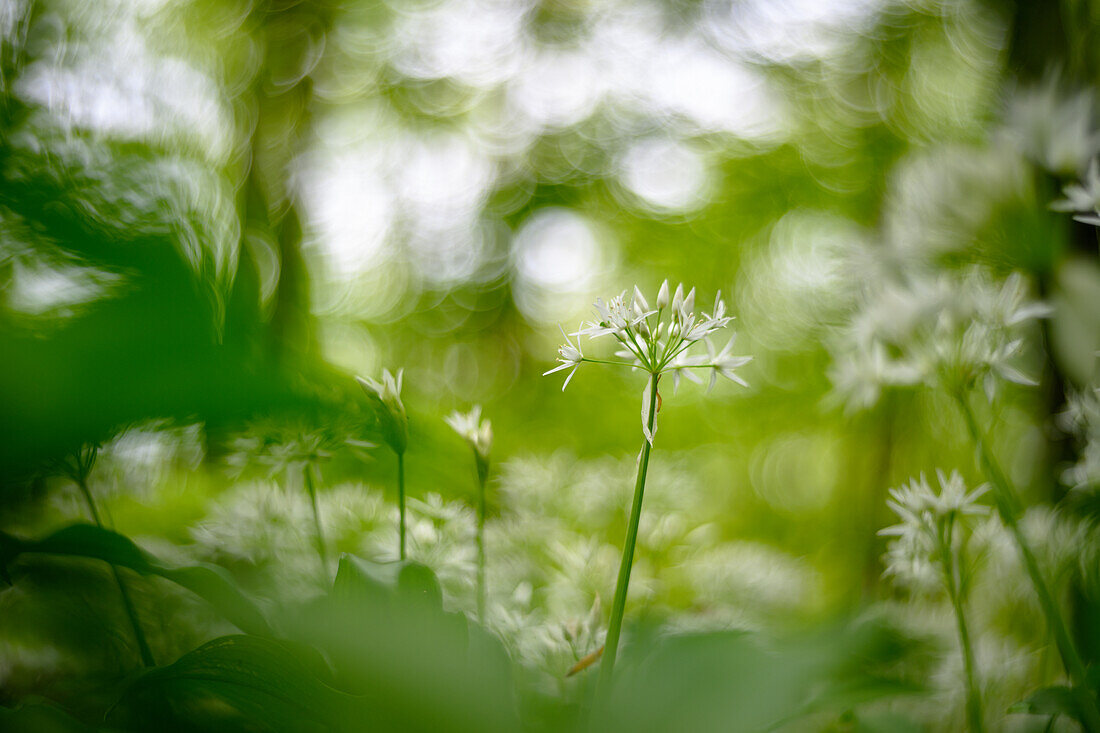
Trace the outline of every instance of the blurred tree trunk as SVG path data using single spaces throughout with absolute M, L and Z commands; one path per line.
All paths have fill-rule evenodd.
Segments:
M 289 183 L 293 163 L 310 131 L 312 84 L 309 74 L 316 64 L 333 19 L 333 9 L 325 2 L 296 2 L 292 0 L 269 0 L 255 4 L 248 23 L 262 50 L 263 61 L 251 86 L 249 105 L 256 117 L 250 138 L 242 143 L 247 164 L 240 199 L 242 238 L 254 233 L 275 247 L 279 264 L 278 280 L 269 312 L 268 347 L 278 363 L 287 366 L 288 362 L 313 361 L 320 355 L 311 313 L 309 272 L 302 251 L 303 230 L 296 197 Z

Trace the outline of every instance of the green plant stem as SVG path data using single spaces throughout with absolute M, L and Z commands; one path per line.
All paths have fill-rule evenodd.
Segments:
M 1036 556 L 1019 525 L 1015 493 L 996 460 L 978 425 L 976 417 L 965 393 L 957 390 L 955 397 L 961 409 L 971 438 L 977 447 L 982 467 L 992 485 L 995 503 L 1002 521 L 1011 533 L 1023 559 L 1025 568 L 1038 598 L 1040 606 L 1060 654 L 1067 673 L 1072 681 L 1079 704 L 1083 722 L 1087 730 L 1100 732 L 1100 710 L 1093 695 L 1089 691 L 1085 669 L 1054 596 L 1042 573 Z
M 940 533 L 941 558 L 948 594 L 953 607 L 963 659 L 967 690 L 966 710 L 971 733 L 981 733 L 984 729 L 980 693 L 977 683 L 975 661 L 968 628 L 965 617 L 962 597 L 961 584 L 956 573 L 960 560 L 953 551 L 950 527 Z
M 644 439 L 638 469 L 631 512 L 623 551 L 602 659 L 597 689 L 599 697 L 604 697 L 609 689 L 617 654 L 619 640 L 638 530 L 651 446 L 649 439 Z M 655 374 L 651 381 L 648 420 L 648 430 L 652 436 L 657 404 L 658 378 Z
M 321 568 L 322 578 L 327 581 L 329 573 L 329 561 L 321 520 L 315 483 L 313 479 L 314 466 L 307 461 L 303 465 L 303 481 L 311 502 L 315 533 L 315 539 Z
M 484 540 L 484 531 L 486 515 L 486 491 L 487 465 L 483 470 L 481 459 L 476 457 L 478 470 L 479 496 L 476 538 L 477 550 L 477 616 L 479 623 L 484 624 L 484 617 L 486 601 L 486 583 L 485 579 L 486 563 Z
M 406 520 L 404 468 L 403 451 L 397 454 L 397 472 L 398 492 L 399 514 L 399 557 L 403 562 L 406 558 Z
M 134 636 L 138 646 L 143 666 L 148 667 L 156 666 L 152 653 L 137 616 L 136 608 L 134 606 L 127 587 L 117 567 L 113 564 L 109 563 L 114 579 L 119 590 L 123 606 L 130 623 Z M 93 496 L 85 480 L 81 478 L 76 483 L 84 498 L 96 527 L 104 528 Z

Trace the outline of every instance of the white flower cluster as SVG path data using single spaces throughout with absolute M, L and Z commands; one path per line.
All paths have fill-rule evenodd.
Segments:
M 945 543 L 950 552 L 955 552 L 961 542 L 960 534 L 953 532 L 956 523 L 971 516 L 988 514 L 988 507 L 976 503 L 989 488 L 986 484 L 968 492 L 961 476 L 954 470 L 949 476 L 937 469 L 940 490 L 938 494 L 930 487 L 924 475 L 910 481 L 908 485 L 890 490 L 891 498 L 886 503 L 901 519 L 900 523 L 879 531 L 880 535 L 893 537 L 886 554 L 886 575 L 895 577 L 898 581 L 919 588 L 934 587 L 942 581 L 946 560 L 942 553 Z
M 1078 462 L 1067 469 L 1063 475 L 1063 481 L 1077 491 L 1093 490 L 1100 489 L 1100 389 L 1094 388 L 1068 395 L 1066 411 L 1059 416 L 1060 427 L 1079 439 L 1082 446 Z
M 261 420 L 250 423 L 246 431 L 231 441 L 230 450 L 225 459 L 228 473 L 235 478 L 246 477 L 255 473 L 252 469 L 260 468 L 260 474 L 269 479 L 287 473 L 294 475 L 301 471 L 303 465 L 315 465 L 329 460 L 344 444 L 344 440 L 337 435 L 337 431 L 325 429 L 310 429 L 303 424 L 287 424 L 273 420 Z
M 378 421 L 378 426 L 383 438 L 395 453 L 402 454 L 406 451 L 408 436 L 408 423 L 407 414 L 401 398 L 401 393 L 404 369 L 399 369 L 394 375 L 384 368 L 381 381 L 377 381 L 372 378 L 355 377 L 357 381 L 375 408 Z
M 487 526 L 489 606 L 488 621 L 516 656 L 552 689 L 574 665 L 600 647 L 618 564 L 624 509 L 633 491 L 628 459 L 604 458 L 578 461 L 563 453 L 551 456 L 514 459 L 502 465 L 500 473 L 501 517 Z M 651 616 L 673 620 L 681 629 L 762 628 L 796 608 L 801 610 L 821 598 L 819 577 L 807 561 L 760 542 L 725 542 L 714 518 L 722 514 L 721 501 L 709 493 L 692 457 L 665 457 L 650 464 L 652 479 L 646 497 L 648 511 L 643 513 L 629 592 L 630 603 L 643 604 Z
M 748 385 L 733 371 L 750 361 L 752 357 L 732 355 L 734 336 L 718 351 L 709 337 L 728 325 L 734 318 L 726 315 L 726 305 L 718 292 L 711 313 L 695 314 L 695 288 L 685 294 L 681 283 L 671 295 L 667 279 L 661 286 L 652 307 L 636 285 L 630 298 L 623 293 L 605 302 L 601 297 L 594 302 L 598 319 L 583 324 L 581 329 L 571 335 L 578 339 L 575 343 L 561 330 L 566 342 L 559 348 L 559 365 L 545 372 L 543 376 L 566 369 L 571 370 L 563 385 L 563 391 L 582 362 L 603 363 L 640 369 L 650 373 L 650 382 L 643 393 L 642 423 L 647 439 L 653 440 L 647 424 L 648 402 L 652 380 L 670 372 L 676 389 L 682 375 L 697 383 L 703 382 L 692 369 L 709 369 L 711 377 L 708 389 L 712 388 L 719 375 L 743 385 Z M 621 347 L 615 354 L 621 361 L 588 358 L 581 350 L 579 337 L 586 336 L 592 339 L 612 334 Z M 690 355 L 690 349 L 701 341 L 707 353 Z
M 1074 175 L 1083 169 L 1088 160 L 1100 150 L 1100 135 L 1094 127 L 1095 100 L 1091 89 L 1072 90 L 1054 73 L 1048 73 L 1041 84 L 1017 90 L 1010 104 L 1006 121 L 1006 134 L 1028 158 L 1046 170 L 1057 175 Z
M 248 578 L 252 590 L 281 601 L 307 598 L 323 593 L 329 581 L 319 576 L 317 553 L 312 527 L 310 501 L 305 492 L 269 481 L 240 483 L 223 493 L 210 508 L 206 517 L 191 529 L 192 551 L 197 559 L 227 565 Z M 350 552 L 373 558 L 395 544 L 397 507 L 387 504 L 381 491 L 358 483 L 337 485 L 318 492 L 319 513 L 327 543 L 336 553 Z
M 839 394 L 844 397 L 850 409 L 864 409 L 876 403 L 883 387 L 922 384 L 954 390 L 980 385 L 992 401 L 999 379 L 1033 387 L 1036 382 L 1015 368 L 1014 361 L 1023 344 L 1018 332 L 1027 321 L 1049 315 L 1051 311 L 1045 304 L 1028 300 L 1025 282 L 1019 275 L 1012 275 L 999 287 L 977 269 L 961 275 L 943 273 L 933 276 L 914 275 L 903 281 L 889 281 L 868 296 L 842 336 L 833 345 L 835 357 L 830 376 Z
M 1066 186 L 1063 191 L 1065 198 L 1051 204 L 1051 208 L 1055 210 L 1075 213 L 1074 219 L 1083 223 L 1100 226 L 1100 164 L 1097 159 L 1093 158 L 1082 181 L 1078 183 L 1072 183 Z
M 453 412 L 445 418 L 445 422 L 474 449 L 481 460 L 487 460 L 490 454 L 493 435 L 490 420 L 481 420 L 481 405 L 474 405 L 468 413 Z

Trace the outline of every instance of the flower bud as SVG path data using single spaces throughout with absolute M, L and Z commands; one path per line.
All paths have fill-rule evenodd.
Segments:
M 374 406 L 382 439 L 398 454 L 403 454 L 407 446 L 408 420 L 406 412 L 400 397 L 403 370 L 398 370 L 396 377 L 387 370 L 383 370 L 383 378 L 381 383 L 369 378 L 356 377 L 357 381 Z
M 665 309 L 669 304 L 670 300 L 668 279 L 665 279 L 660 287 L 656 302 L 656 307 L 659 309 Z
M 694 309 L 695 295 L 695 288 L 693 287 L 686 297 L 683 300 L 681 307 L 681 312 L 682 316 L 685 321 L 690 317 Z

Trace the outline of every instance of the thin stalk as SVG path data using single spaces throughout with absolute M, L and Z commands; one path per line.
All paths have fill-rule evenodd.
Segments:
M 650 441 L 644 439 L 637 475 L 631 512 L 629 520 L 604 649 L 598 683 L 598 694 L 602 697 L 608 692 L 616 659 L 629 581 L 639 525 L 646 477 L 651 449 Z M 648 421 L 648 430 L 652 436 L 657 402 L 658 376 L 654 374 L 651 381 Z
M 321 569 L 322 578 L 327 580 L 329 572 L 329 561 L 320 515 L 316 489 L 313 477 L 314 466 L 307 461 L 303 465 L 303 481 L 311 502 L 312 513 L 314 522 L 315 538 Z
M 138 646 L 143 666 L 148 667 L 156 666 L 151 650 L 148 644 L 127 587 L 117 567 L 113 564 L 109 563 L 114 579 L 119 590 L 123 606 L 129 621 Z M 76 483 L 84 498 L 96 527 L 102 528 L 104 527 L 92 494 L 85 479 L 79 478 Z
M 404 466 L 403 451 L 397 454 L 397 470 L 399 513 L 399 557 L 403 562 L 406 558 L 406 519 Z
M 982 467 L 993 487 L 993 496 L 1002 521 L 1011 533 L 1023 559 L 1026 571 L 1029 576 L 1066 671 L 1072 681 L 1086 730 L 1100 731 L 1100 711 L 1088 685 L 1085 669 L 1054 596 L 1042 573 L 1034 552 L 1019 526 L 1016 508 L 1016 497 L 1011 485 L 996 460 L 978 425 L 976 417 L 966 395 L 958 390 L 954 395 L 961 409 L 971 438 L 978 450 Z
M 981 733 L 984 729 L 980 694 L 977 682 L 974 655 L 963 607 L 961 584 L 956 573 L 960 560 L 953 551 L 950 527 L 940 532 L 941 558 L 948 594 L 953 607 L 964 665 L 964 670 L 967 688 L 966 712 L 971 733 Z
M 477 551 L 477 616 L 479 623 L 484 624 L 484 618 L 486 602 L 486 560 L 484 540 L 484 531 L 486 516 L 486 485 L 488 466 L 483 464 L 482 459 L 475 455 L 478 470 L 479 496 L 476 537 Z

